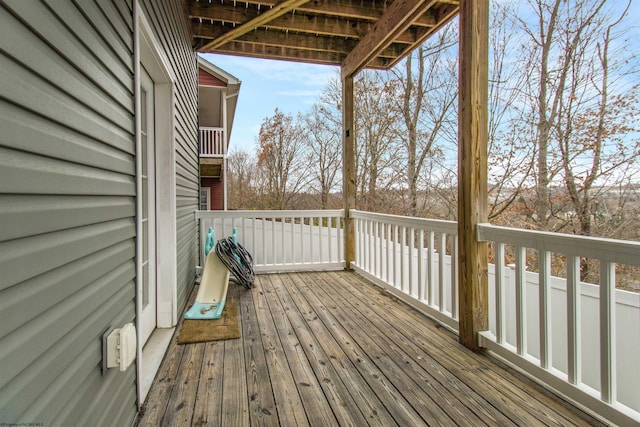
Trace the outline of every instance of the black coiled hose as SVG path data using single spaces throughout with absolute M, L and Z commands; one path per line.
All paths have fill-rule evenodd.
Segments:
M 216 254 L 221 261 L 234 276 L 237 281 L 245 287 L 249 289 L 253 287 L 255 275 L 253 269 L 253 260 L 250 254 L 241 244 L 233 242 L 232 236 L 218 241 L 215 247 Z

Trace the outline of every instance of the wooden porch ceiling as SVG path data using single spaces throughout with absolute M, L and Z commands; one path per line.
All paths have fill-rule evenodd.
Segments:
M 458 0 L 268 0 L 187 0 L 194 47 L 198 52 L 215 53 L 334 65 L 346 67 L 351 75 L 363 68 L 387 69 L 391 67 L 458 13 Z

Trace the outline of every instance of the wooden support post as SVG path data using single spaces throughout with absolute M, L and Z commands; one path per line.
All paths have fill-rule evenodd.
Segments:
M 355 260 L 355 238 L 354 227 L 351 215 L 351 210 L 355 208 L 355 145 L 356 143 L 354 121 L 354 85 L 352 76 L 347 76 L 342 79 L 343 135 L 343 201 L 345 214 L 344 225 L 344 244 L 345 270 L 351 270 L 351 262 Z
M 487 242 L 478 242 L 477 224 L 488 221 L 487 196 L 488 94 L 488 28 L 489 0 L 462 0 L 460 4 L 459 22 L 459 125 L 458 170 L 458 212 L 459 254 L 459 339 L 462 344 L 475 351 L 479 351 L 478 332 L 488 329 L 488 263 Z

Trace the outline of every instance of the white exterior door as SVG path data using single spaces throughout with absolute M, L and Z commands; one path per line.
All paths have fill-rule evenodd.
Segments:
M 210 187 L 201 187 L 200 190 L 200 202 L 199 209 L 202 210 L 210 210 Z
M 140 329 L 141 346 L 145 344 L 157 324 L 157 315 L 156 232 L 156 176 L 155 135 L 154 82 L 141 65 L 140 93 L 141 141 L 141 151 L 139 155 L 141 166 L 141 182 L 139 200 L 142 206 L 141 221 L 141 239 L 142 253 L 140 262 L 142 267 L 141 289 L 138 296 L 142 299 L 142 308 L 139 325 Z

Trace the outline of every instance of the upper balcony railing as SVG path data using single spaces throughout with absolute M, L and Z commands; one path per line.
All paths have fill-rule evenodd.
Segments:
M 200 148 L 199 152 L 201 157 L 224 157 L 226 154 L 226 142 L 223 128 L 213 127 L 199 127 L 199 144 Z
M 479 238 L 491 243 L 495 264 L 489 264 L 489 330 L 480 333 L 478 338 L 481 345 L 594 415 L 618 425 L 637 425 L 640 421 L 640 406 L 638 356 L 640 352 L 640 294 L 615 288 L 616 265 L 640 266 L 640 243 L 508 228 L 482 224 L 479 228 Z M 353 211 L 356 251 L 355 261 L 351 265 L 356 271 L 454 331 L 458 331 L 458 257 L 457 224 L 453 222 Z M 230 236 L 234 226 L 238 231 L 238 239 L 254 257 L 256 272 L 335 269 L 344 268 L 343 210 L 329 211 L 198 211 L 202 252 L 207 228 L 212 225 L 218 238 Z M 599 283 L 591 284 L 580 280 L 580 259 L 589 259 L 599 265 Z M 550 275 L 550 253 L 567 261 L 566 278 Z M 527 271 L 527 266 L 536 265 L 535 271 Z

